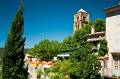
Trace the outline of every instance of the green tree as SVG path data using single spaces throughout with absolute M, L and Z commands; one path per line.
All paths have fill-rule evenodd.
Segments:
M 61 44 L 61 50 L 66 50 L 71 49 L 76 47 L 77 45 L 73 37 L 74 36 L 70 36 L 66 38 L 65 38 Z
M 52 41 L 54 40 L 50 41 L 47 39 L 45 39 L 41 41 L 37 44 L 29 51 L 27 52 L 30 54 L 34 57 L 41 58 L 39 59 L 47 61 L 52 60 L 55 55 L 55 54 L 59 52 L 59 43 L 56 41 Z
M 82 47 L 78 50 L 73 53 L 72 54 L 70 58 L 73 63 L 72 67 L 74 68 L 73 71 L 75 73 L 71 73 L 71 75 L 70 75 L 72 79 L 101 79 L 101 75 L 99 73 L 100 67 L 100 63 L 97 59 L 97 57 L 93 54 L 92 53 L 91 49 L 92 47 L 88 45 L 83 47 Z
M 24 46 L 25 38 L 23 36 L 23 30 L 24 26 L 23 28 L 24 22 L 23 13 L 23 9 L 22 2 L 20 2 L 20 6 L 12 23 L 12 25 L 8 34 L 8 36 L 7 40 L 5 44 L 5 52 L 4 50 L 2 61 L 3 61 L 2 72 L 2 78 L 5 79 L 27 79 L 27 75 L 28 75 L 27 71 L 24 66 Z
M 90 34 L 91 32 L 91 24 L 86 24 L 84 28 L 84 30 L 86 34 Z
M 100 63 L 97 59 L 97 57 L 93 54 L 92 53 L 92 49 L 91 51 L 92 46 L 90 44 L 86 44 L 86 45 L 83 46 L 85 47 L 81 47 L 81 48 L 77 50 L 72 53 L 69 60 L 57 61 L 50 70 L 52 70 L 47 74 L 50 74 L 51 79 L 100 79 L 102 78 L 98 71 L 100 70 Z
M 99 56 L 103 56 L 107 54 L 108 52 L 107 41 L 105 40 L 101 40 L 100 45 L 99 51 L 98 49 Z
M 72 63 L 68 60 L 65 60 L 61 61 L 57 61 L 54 65 L 50 70 L 52 70 L 48 73 L 51 74 L 50 77 L 52 79 L 70 79 L 70 73 L 72 73 L 72 70 L 70 69 L 73 69 L 71 65 Z
M 52 75 L 52 79 L 66 79 L 67 76 L 67 79 L 100 79 L 102 78 L 100 74 L 99 73 L 100 67 L 100 63 L 97 59 L 97 58 L 94 54 L 94 50 L 91 49 L 94 47 L 92 43 L 88 43 L 87 41 L 87 37 L 86 34 L 88 34 L 88 32 L 89 31 L 83 30 L 87 28 L 82 28 L 84 29 L 79 30 L 74 33 L 72 37 L 68 37 L 68 38 L 64 40 L 64 42 L 68 48 L 77 47 L 75 46 L 80 46 L 80 48 L 75 50 L 71 52 L 70 59 L 68 60 L 59 61 L 55 63 L 51 70 L 53 71 L 51 71 Z
M 94 23 L 93 23 L 95 28 L 95 32 L 105 31 L 105 20 L 101 19 L 96 19 Z
M 4 48 L 0 48 L 0 60 L 2 58 L 2 54 L 4 50 Z
M 66 50 L 74 48 L 80 45 L 81 40 L 82 40 L 86 41 L 87 39 L 86 34 L 88 34 L 92 31 L 89 29 L 91 29 L 90 25 L 91 26 L 90 24 L 86 24 L 84 28 L 76 31 L 73 35 L 69 36 L 63 40 L 61 47 L 62 50 Z
M 86 44 L 87 40 L 88 28 L 90 26 L 85 27 L 87 28 L 83 28 L 77 31 L 73 34 L 73 38 L 76 44 L 76 48 L 78 46 L 84 46 Z M 87 29 L 87 30 L 86 31 L 86 29 Z
M 96 56 L 93 54 L 95 52 L 92 50 L 94 46 L 92 43 L 88 43 L 87 40 L 87 35 L 85 34 L 88 34 L 88 31 L 84 30 L 87 28 L 83 28 L 83 29 L 78 30 L 80 31 L 75 32 L 73 36 L 74 36 L 75 41 L 77 42 L 80 47 L 81 48 L 77 50 L 72 53 L 71 54 L 70 59 L 72 63 L 72 68 L 73 66 L 72 72 L 73 72 L 75 73 L 71 73 L 70 76 L 72 79 L 100 79 L 101 77 L 98 71 L 100 70 L 100 65 L 99 61 L 98 61 Z

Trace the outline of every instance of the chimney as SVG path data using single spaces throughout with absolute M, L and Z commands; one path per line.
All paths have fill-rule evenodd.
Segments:
M 91 34 L 94 34 L 95 32 L 94 26 L 92 24 L 91 26 Z

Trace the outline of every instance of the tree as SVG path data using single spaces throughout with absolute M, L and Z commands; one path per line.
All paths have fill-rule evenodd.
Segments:
M 108 52 L 107 41 L 105 40 L 101 40 L 100 45 L 99 51 L 98 49 L 99 56 L 103 56 L 107 54 Z
M 95 52 L 91 49 L 95 46 L 91 43 L 89 43 L 87 42 L 87 38 L 86 34 L 89 32 L 85 30 L 87 28 L 82 28 L 84 29 L 81 29 L 74 34 L 74 38 L 80 47 L 81 48 L 77 50 L 72 53 L 71 54 L 70 59 L 72 63 L 72 68 L 73 66 L 72 73 L 70 75 L 71 78 L 74 79 L 101 79 L 101 77 L 98 71 L 100 70 L 100 63 L 97 59 L 97 58 L 93 53 Z
M 77 45 L 73 37 L 74 36 L 70 36 L 66 38 L 65 38 L 61 44 L 61 52 L 63 50 L 67 50 L 75 48 Z
M 102 78 L 100 74 L 99 75 L 99 71 L 101 67 L 100 68 L 100 63 L 97 59 L 97 57 L 93 54 L 92 53 L 92 49 L 91 51 L 92 46 L 90 44 L 86 44 L 86 45 L 83 46 L 85 47 L 81 47 L 81 48 L 77 50 L 72 53 L 69 60 L 57 61 L 50 70 L 48 74 L 50 74 L 50 77 L 53 79 L 100 79 Z
M 0 48 L 0 60 L 2 58 L 2 54 L 4 50 L 4 48 Z
M 92 49 L 91 45 L 87 45 L 80 48 L 80 49 L 71 54 L 71 55 L 70 59 L 73 64 L 72 65 L 73 69 L 74 67 L 73 72 L 75 73 L 71 73 L 70 77 L 73 79 L 101 79 L 101 74 L 100 76 L 99 71 L 101 67 L 100 68 L 100 63 L 97 59 L 97 57 L 93 54 L 92 53 L 91 47 Z
M 12 23 L 12 25 L 8 34 L 7 40 L 5 44 L 5 52 L 4 50 L 2 61 L 3 61 L 2 72 L 2 78 L 5 79 L 27 79 L 27 75 L 28 75 L 27 71 L 24 67 L 24 46 L 25 38 L 23 36 L 23 30 L 24 26 L 23 28 L 24 23 L 23 10 L 22 2 L 20 0 L 20 6 Z
M 54 65 L 50 70 L 49 73 L 48 73 L 51 79 L 70 79 L 70 73 L 72 73 L 73 66 L 72 68 L 71 64 L 73 64 L 68 60 L 64 60 L 62 61 L 57 61 Z
M 59 52 L 59 43 L 56 41 L 52 41 L 54 40 L 50 41 L 47 39 L 45 39 L 41 41 L 37 44 L 29 51 L 27 52 L 30 54 L 34 57 L 36 57 L 42 60 L 43 60 L 47 61 L 52 60 L 55 55 L 55 54 Z
M 72 48 L 72 46 L 74 47 L 79 46 L 81 47 L 71 52 L 70 58 L 69 60 L 65 60 L 56 62 L 52 68 L 50 73 L 52 74 L 51 77 L 53 79 L 100 79 L 102 78 L 100 74 L 99 73 L 100 67 L 101 69 L 100 63 L 97 59 L 97 58 L 94 54 L 94 50 L 92 50 L 93 46 L 93 44 L 91 43 L 89 43 L 85 40 L 87 40 L 87 38 L 86 34 L 88 34 L 88 29 L 87 31 L 83 29 L 86 29 L 85 28 L 81 29 L 75 32 L 73 36 L 72 37 L 68 37 L 68 38 L 64 40 L 65 45 L 69 47 L 67 48 Z M 73 41 L 74 38 L 74 43 Z M 77 46 L 74 46 L 75 45 Z
M 95 32 L 105 31 L 105 20 L 101 19 L 96 19 L 94 23 L 93 23 L 95 28 Z
M 90 24 L 86 24 L 84 28 L 83 28 L 86 34 L 90 34 L 91 32 L 91 24 L 89 23 Z
M 86 45 L 87 41 L 87 39 L 88 30 L 86 31 L 85 29 L 89 29 L 87 28 L 83 28 L 81 29 L 76 31 L 73 35 L 74 42 L 77 48 L 79 45 L 80 47 Z

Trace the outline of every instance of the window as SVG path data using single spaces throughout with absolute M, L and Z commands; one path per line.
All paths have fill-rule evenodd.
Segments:
M 119 69 L 120 67 L 120 56 L 114 56 L 114 67 L 115 69 Z
M 79 28 L 79 23 L 78 25 L 78 30 Z
M 77 29 L 77 23 L 76 25 L 76 31 Z
M 107 60 L 105 60 L 104 63 L 104 68 L 107 68 Z
M 77 20 L 79 20 L 79 16 L 77 16 Z
M 117 75 L 115 76 L 120 76 L 120 55 L 114 55 L 113 58 L 113 66 L 114 64 L 113 74 Z

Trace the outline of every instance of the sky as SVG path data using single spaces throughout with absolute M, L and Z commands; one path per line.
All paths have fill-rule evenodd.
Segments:
M 23 0 L 24 6 L 24 36 L 26 37 L 25 48 L 32 48 L 36 44 L 42 40 L 44 39 L 55 40 L 62 42 L 64 38 L 65 38 L 73 34 L 73 17 L 76 12 L 80 9 L 82 8 L 89 13 L 90 17 L 90 20 L 93 21 L 97 18 L 100 18 L 105 19 L 105 14 L 103 10 L 106 8 L 110 7 L 119 2 L 119 0 Z M 4 47 L 4 44 L 6 40 L 7 36 L 9 30 L 14 17 L 18 8 L 19 2 L 18 0 L 0 0 L 0 47 Z

